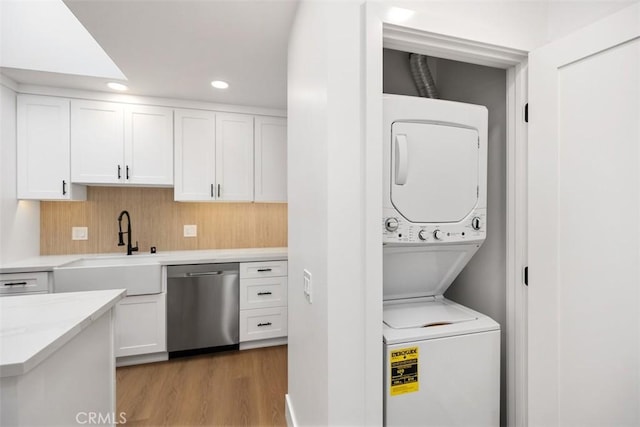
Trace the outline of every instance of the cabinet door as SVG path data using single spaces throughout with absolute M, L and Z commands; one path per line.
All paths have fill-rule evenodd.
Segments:
M 122 105 L 113 103 L 90 101 L 73 101 L 71 103 L 71 180 L 80 183 L 109 184 L 124 183 L 124 110 Z
M 17 102 L 17 192 L 20 199 L 73 200 L 86 200 L 86 191 L 84 187 L 77 186 L 72 189 L 70 179 L 70 103 L 68 99 L 42 96 L 18 95 Z
M 116 357 L 128 356 L 153 353 L 166 351 L 166 293 L 161 294 L 126 297 L 117 304 L 115 311 L 115 334 L 116 346 L 115 353 Z
M 216 199 L 215 182 L 215 131 L 216 127 L 215 114 L 211 112 L 195 110 L 175 110 L 175 126 L 174 130 L 175 140 L 175 174 L 174 197 L 175 201 L 211 201 Z
M 255 163 L 254 167 L 255 181 L 255 201 L 272 202 L 286 202 L 287 198 L 287 136 L 286 119 L 277 117 L 267 117 L 257 116 L 255 120 Z
M 253 201 L 253 157 L 254 153 L 253 134 L 253 116 L 238 114 L 221 113 L 216 115 L 216 179 L 218 200 L 233 201 Z
M 173 186 L 173 110 L 169 108 L 135 105 L 125 107 L 124 125 L 125 131 L 125 164 L 124 177 L 126 183 L 144 185 Z

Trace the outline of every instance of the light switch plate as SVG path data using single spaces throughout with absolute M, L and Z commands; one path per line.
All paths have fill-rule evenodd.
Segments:
M 305 296 L 309 304 L 312 304 L 312 276 L 310 272 L 309 271 L 305 269 L 303 273 L 303 287 Z
M 72 227 L 72 240 L 88 240 L 88 227 Z
M 197 225 L 184 225 L 184 237 L 197 237 Z

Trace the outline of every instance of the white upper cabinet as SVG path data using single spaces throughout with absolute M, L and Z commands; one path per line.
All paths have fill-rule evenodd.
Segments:
M 241 114 L 219 113 L 216 116 L 216 191 L 218 200 L 231 201 L 253 201 L 254 140 L 253 116 Z
M 125 177 L 128 183 L 135 184 L 166 186 L 173 186 L 173 110 L 169 108 L 155 107 L 136 105 L 127 105 L 125 109 L 124 121 L 125 131 L 124 137 L 125 145 Z
M 74 100 L 71 104 L 71 176 L 73 182 L 92 184 L 124 184 L 170 186 L 173 184 L 172 108 L 152 107 L 94 101 Z
M 118 184 L 124 182 L 124 108 L 121 104 L 93 101 L 75 101 L 71 101 L 71 177 L 74 182 L 97 184 Z
M 256 116 L 255 122 L 254 190 L 256 202 L 287 202 L 287 134 L 286 119 L 277 117 Z
M 175 146 L 175 176 L 174 197 L 175 201 L 209 201 L 216 200 L 215 165 L 215 129 L 216 124 L 215 113 L 207 111 L 193 110 L 175 110 L 175 126 L 174 130 Z
M 68 99 L 44 96 L 18 95 L 17 102 L 17 193 L 18 199 L 59 200 L 86 200 L 86 188 L 82 186 L 71 185 L 70 172 L 70 103 Z

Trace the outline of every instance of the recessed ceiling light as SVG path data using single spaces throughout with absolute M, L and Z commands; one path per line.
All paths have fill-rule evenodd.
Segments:
M 119 91 L 124 91 L 128 90 L 128 87 L 126 85 L 119 83 L 114 82 L 110 82 L 106 85 L 111 89 Z
M 214 88 L 221 89 L 225 89 L 229 87 L 229 85 L 227 82 L 219 80 L 215 80 L 211 82 L 211 84 Z

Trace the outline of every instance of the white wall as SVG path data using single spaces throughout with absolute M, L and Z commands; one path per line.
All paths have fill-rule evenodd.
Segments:
M 371 392 L 381 394 L 381 322 L 375 324 L 380 331 L 374 343 L 365 341 L 366 300 L 364 235 L 363 132 L 361 42 L 361 2 L 329 2 L 305 1 L 300 4 L 290 38 L 288 78 L 288 117 L 289 283 L 289 367 L 288 408 L 299 425 L 364 425 L 371 415 L 367 413 L 367 374 L 380 375 L 379 389 Z M 303 269 L 312 272 L 313 304 L 308 303 L 303 294 Z M 374 419 L 381 420 L 382 408 L 376 405 Z
M 552 41 L 562 37 L 574 31 L 628 6 L 635 2 L 626 0 L 602 0 L 598 1 L 588 0 L 575 0 L 571 1 L 563 0 L 548 0 L 547 27 L 547 41 Z
M 405 8 L 416 12 L 412 17 L 397 24 L 420 29 L 434 33 L 527 51 L 544 43 L 547 36 L 547 1 L 493 0 L 465 0 L 383 0 L 384 6 Z
M 536 1 L 502 0 L 382 0 L 383 6 L 405 8 L 416 12 L 411 18 L 397 24 L 430 32 L 526 51 L 530 51 L 619 10 L 639 0 L 540 0 Z
M 40 209 L 39 202 L 29 201 L 18 201 L 16 197 L 17 188 L 16 179 L 17 175 L 16 168 L 16 92 L 10 87 L 11 83 L 0 76 L 0 264 L 12 261 L 39 255 L 40 229 Z

